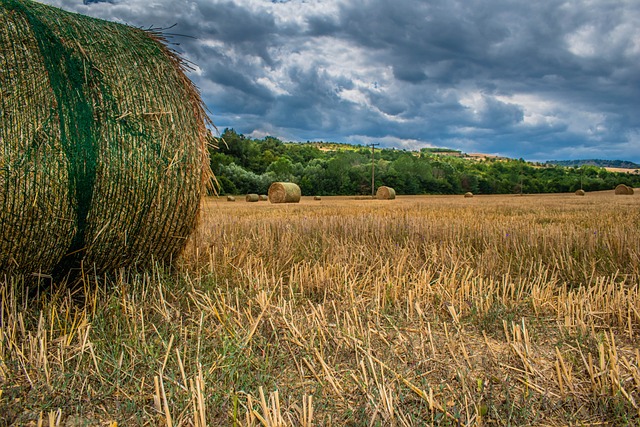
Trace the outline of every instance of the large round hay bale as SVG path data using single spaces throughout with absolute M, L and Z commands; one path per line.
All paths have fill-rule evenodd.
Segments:
M 314 196 L 313 200 L 318 201 L 322 200 L 321 199 L 321 196 Z
M 585 196 L 586 193 L 585 192 L 583 189 L 578 189 L 577 191 L 576 189 L 575 195 L 581 196 Z
M 616 195 L 628 195 L 633 194 L 633 189 L 624 184 L 620 184 L 616 186 L 615 191 L 614 191 Z
M 197 90 L 185 75 L 183 61 L 164 44 L 160 34 L 67 12 L 28 0 L 2 0 L 0 8 L 0 92 L 2 109 L 0 126 L 0 273 L 20 274 L 43 273 L 61 277 L 83 265 L 86 270 L 104 272 L 131 265 L 170 260 L 178 256 L 196 225 L 201 201 L 210 178 L 207 143 L 211 135 L 207 128 L 208 120 Z
M 301 198 L 301 192 L 300 188 L 297 184 L 288 182 L 275 182 L 270 185 L 268 192 L 268 198 L 271 203 L 298 203 Z
M 376 198 L 379 199 L 383 199 L 388 200 L 395 199 L 396 195 L 395 191 L 393 188 L 385 186 L 380 186 L 382 187 L 379 187 L 376 193 Z
M 259 200 L 262 201 L 268 201 L 268 195 L 259 195 Z
M 464 195 L 465 198 L 471 198 L 473 197 L 473 193 L 471 192 L 466 192 Z
M 227 197 L 227 201 L 230 202 L 235 202 L 236 200 L 234 196 L 228 195 Z
M 246 202 L 258 202 L 260 199 L 258 194 L 247 194 L 245 198 Z

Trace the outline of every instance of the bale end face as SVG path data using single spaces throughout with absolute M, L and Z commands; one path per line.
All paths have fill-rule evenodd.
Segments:
M 301 192 L 300 188 L 297 184 L 293 183 L 285 182 L 273 182 L 269 188 L 268 193 L 268 200 L 272 203 L 298 203 L 301 198 Z
M 634 192 L 632 188 L 624 184 L 619 184 L 615 189 L 614 193 L 617 195 L 633 195 Z
M 388 200 L 392 200 L 396 198 L 396 194 L 394 189 L 390 187 L 384 186 L 380 186 L 382 187 L 379 187 L 376 194 L 376 198 L 379 199 Z

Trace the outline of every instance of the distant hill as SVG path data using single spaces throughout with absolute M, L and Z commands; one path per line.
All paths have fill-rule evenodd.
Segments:
M 514 159 L 479 153 L 470 153 L 444 148 L 432 148 L 416 151 L 378 146 L 372 154 L 371 146 L 336 143 L 328 141 L 316 142 L 285 142 L 270 136 L 259 139 L 250 138 L 226 128 L 220 138 L 226 142 L 210 150 L 210 165 L 220 186 L 219 195 L 266 194 L 271 183 L 278 181 L 294 182 L 300 186 L 303 195 L 370 195 L 373 188 L 383 185 L 394 188 L 397 195 L 425 194 L 513 194 L 572 193 L 579 189 L 589 192 L 611 190 L 621 183 L 636 188 L 640 188 L 640 166 L 630 162 L 582 161 L 602 165 L 631 166 L 635 169 L 594 166 L 582 168 L 569 167 L 581 162 L 564 162 L 565 166 L 527 162 L 522 159 Z M 372 171 L 375 180 L 372 186 Z
M 632 169 L 640 169 L 640 164 L 628 161 L 618 160 L 587 159 L 585 160 L 555 160 L 547 161 L 546 164 L 558 165 L 568 167 L 578 167 L 584 165 L 589 165 L 607 168 Z

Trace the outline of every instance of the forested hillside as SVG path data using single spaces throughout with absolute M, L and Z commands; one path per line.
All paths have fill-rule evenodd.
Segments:
M 640 176 L 608 172 L 604 168 L 587 165 L 578 168 L 532 164 L 521 160 L 490 159 L 479 161 L 444 155 L 432 154 L 433 149 L 416 152 L 393 149 L 375 149 L 375 186 L 385 185 L 393 187 L 398 194 L 461 194 L 468 191 L 479 194 L 545 193 L 572 192 L 582 187 L 585 191 L 608 190 L 621 183 L 636 187 L 640 187 Z M 285 143 L 276 138 L 252 139 L 236 133 L 233 129 L 226 129 L 219 140 L 219 148 L 211 150 L 211 165 L 220 185 L 220 194 L 266 193 L 269 186 L 273 181 L 290 181 L 299 184 L 304 195 L 346 195 L 371 194 L 371 151 L 370 147 L 331 143 Z
M 617 160 L 589 159 L 585 159 L 583 160 L 555 160 L 545 162 L 549 164 L 564 166 L 577 167 L 585 165 L 590 165 L 602 167 L 616 168 L 635 169 L 640 169 L 640 165 L 631 161 Z

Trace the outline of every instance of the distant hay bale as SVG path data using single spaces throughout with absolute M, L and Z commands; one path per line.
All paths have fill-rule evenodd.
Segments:
M 227 201 L 230 202 L 235 202 L 236 200 L 234 196 L 229 196 L 231 195 L 227 196 Z
M 634 193 L 632 188 L 624 184 L 619 184 L 615 189 L 615 194 L 618 195 L 633 195 L 633 193 Z
M 269 188 L 268 193 L 268 198 L 271 203 L 298 203 L 301 198 L 301 192 L 300 188 L 297 184 L 293 183 L 285 182 L 273 182 Z
M 465 198 L 471 198 L 473 197 L 473 193 L 471 192 L 466 192 L 464 195 Z
M 585 196 L 586 192 L 584 190 L 580 189 L 578 189 L 575 193 L 575 195 L 581 196 Z
M 390 200 L 395 199 L 396 195 L 395 191 L 393 188 L 385 186 L 380 186 L 382 187 L 379 187 L 376 193 L 376 198 L 379 199 Z
M 627 186 L 624 184 L 620 184 L 616 186 L 614 192 L 617 195 L 626 195 L 628 190 L 627 191 Z
M 260 201 L 268 201 L 268 195 L 260 195 L 259 198 Z
M 319 201 L 321 200 L 321 197 L 319 196 L 314 196 L 314 200 Z
M 258 202 L 260 199 L 259 195 L 257 194 L 247 194 L 245 198 L 246 202 Z
M 2 111 L 0 118 L 0 272 L 7 274 L 49 274 L 60 278 L 83 265 L 88 271 L 107 272 L 135 264 L 142 265 L 174 259 L 179 255 L 196 226 L 201 202 L 212 175 L 209 166 L 207 143 L 212 136 L 206 127 L 208 120 L 197 90 L 184 74 L 185 64 L 164 42 L 162 34 L 80 15 L 28 0 L 0 1 L 0 101 Z

